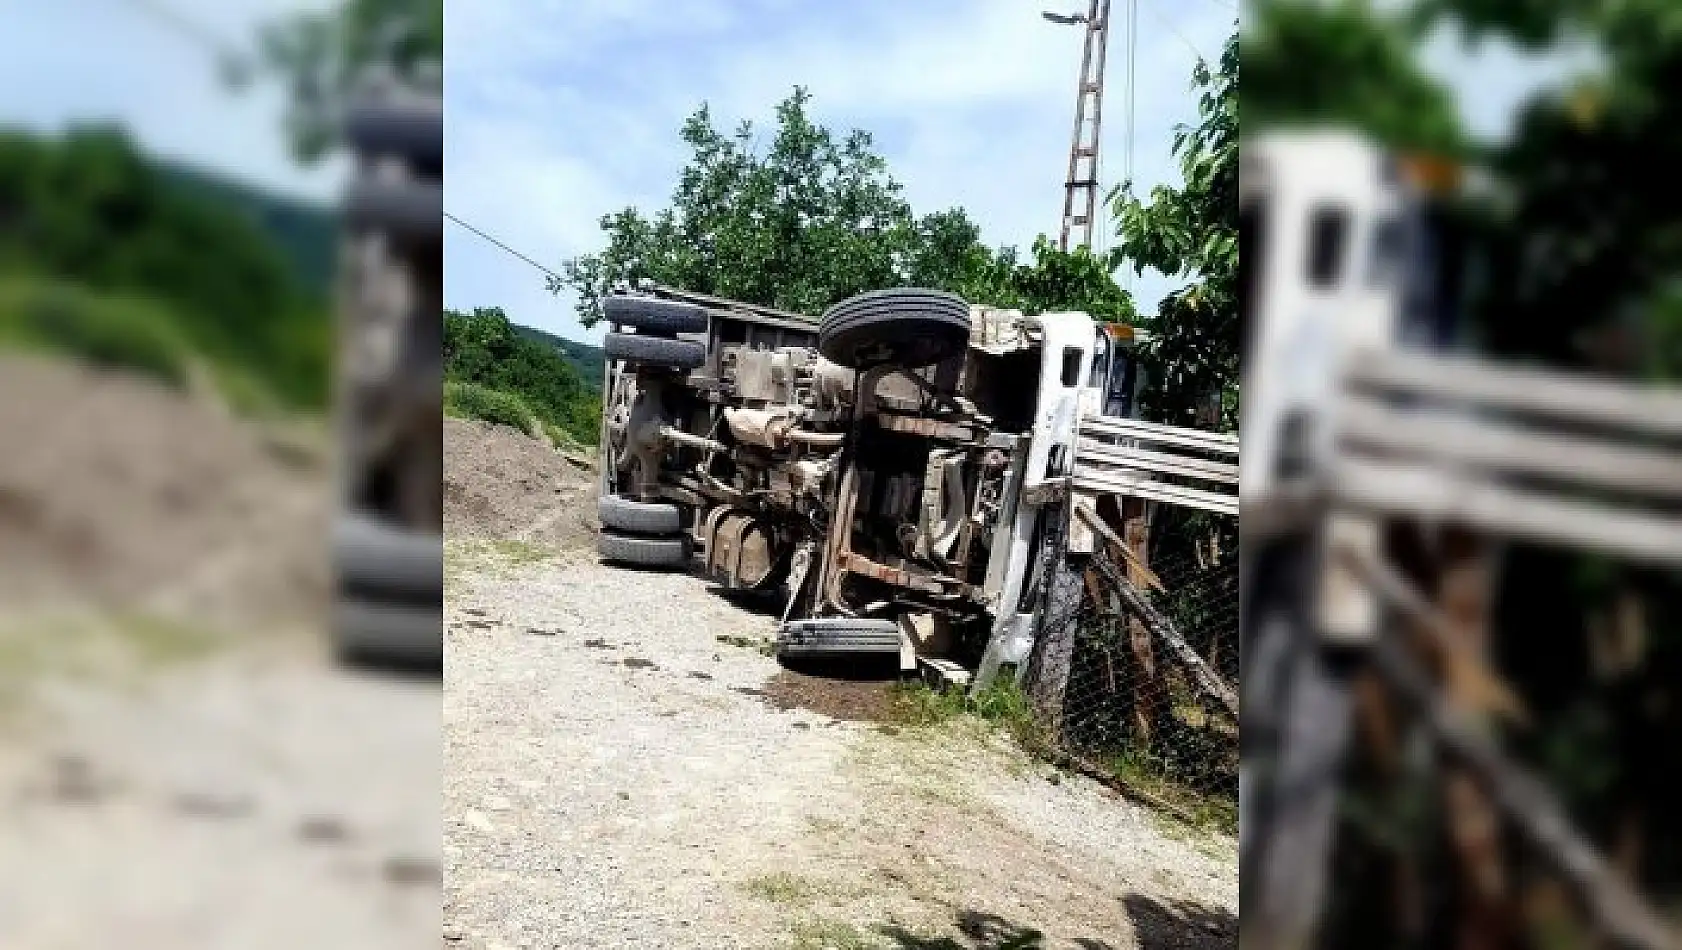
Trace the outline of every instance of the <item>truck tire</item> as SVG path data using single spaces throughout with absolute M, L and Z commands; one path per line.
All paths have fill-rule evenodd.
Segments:
M 819 330 L 818 349 L 829 361 L 854 369 L 885 365 L 914 369 L 939 363 L 962 352 L 968 341 L 971 329 L 968 304 L 957 296 L 940 291 L 914 288 L 894 288 L 863 293 L 833 305 L 823 316 Z
M 630 536 L 605 530 L 598 536 L 598 552 L 604 560 L 645 567 L 676 568 L 687 567 L 690 559 L 688 539 L 681 537 L 651 538 Z
M 599 520 L 604 528 L 644 535 L 673 535 L 682 531 L 682 512 L 676 505 L 662 502 L 640 502 L 622 496 L 603 494 L 598 501 Z
M 346 225 L 353 231 L 381 231 L 403 245 L 442 241 L 443 221 L 443 195 L 436 181 L 371 179 L 363 179 L 353 183 L 345 199 L 343 214 Z
M 686 333 L 704 333 L 707 329 L 707 313 L 704 308 L 692 304 L 647 297 L 613 295 L 603 298 L 601 304 L 604 316 L 610 323 L 631 327 L 643 333 L 653 335 L 668 335 Z
M 665 338 L 656 336 L 608 333 L 604 340 L 603 349 L 607 358 L 621 360 L 631 364 L 687 370 L 700 366 L 705 361 L 705 348 L 703 344 L 691 341 Z
M 441 101 L 416 97 L 412 100 L 359 102 L 351 106 L 345 117 L 345 138 L 348 145 L 360 155 L 392 155 L 402 157 L 413 167 L 434 174 L 441 172 L 443 156 L 443 126 Z

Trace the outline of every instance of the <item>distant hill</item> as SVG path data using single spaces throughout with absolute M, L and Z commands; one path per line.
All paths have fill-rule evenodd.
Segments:
M 320 300 L 330 298 L 339 238 L 337 210 L 332 206 L 272 194 L 223 174 L 171 161 L 154 159 L 152 163 L 165 181 L 198 198 L 211 201 L 244 217 L 271 239 L 275 247 L 288 261 L 298 281 Z
M 565 339 L 538 329 L 516 324 L 513 328 L 517 334 L 531 340 L 548 345 L 559 351 L 576 370 L 593 392 L 600 392 L 605 368 L 605 359 L 601 347 Z

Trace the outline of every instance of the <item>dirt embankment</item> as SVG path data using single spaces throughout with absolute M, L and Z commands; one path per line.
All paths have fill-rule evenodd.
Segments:
M 573 461 L 539 440 L 508 428 L 480 421 L 450 418 L 444 423 L 444 526 L 447 540 L 505 539 L 551 543 L 565 548 L 590 544 L 596 532 L 596 477 L 593 469 Z
M 326 546 L 332 482 L 325 427 L 319 424 L 260 424 L 238 419 L 214 403 L 145 380 L 67 362 L 5 354 L 0 360 L 0 538 L 0 609 L 10 612 L 74 605 L 111 610 L 187 615 L 202 625 L 225 629 L 262 627 L 317 619 L 325 606 L 329 577 Z

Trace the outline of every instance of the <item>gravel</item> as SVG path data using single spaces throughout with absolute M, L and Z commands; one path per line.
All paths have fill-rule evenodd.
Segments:
M 752 645 L 772 636 L 774 617 L 717 594 L 695 576 L 608 568 L 583 550 L 554 547 L 545 560 L 461 565 L 446 608 L 445 747 L 445 928 L 458 945 L 481 947 L 892 947 L 939 936 L 990 947 L 1029 928 L 1044 932 L 1047 947 L 1236 946 L 1237 872 L 1232 841 L 1185 832 L 1079 776 L 1056 776 L 997 736 L 966 726 L 903 730 L 832 718 L 796 704 L 775 705 L 779 667 Z

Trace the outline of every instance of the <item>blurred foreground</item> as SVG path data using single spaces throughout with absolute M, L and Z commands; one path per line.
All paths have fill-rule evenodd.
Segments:
M 365 225 L 341 225 L 340 207 L 295 195 L 320 191 L 305 161 L 343 168 L 339 128 L 357 77 L 374 66 L 438 58 L 441 3 L 219 5 L 190 1 L 116 6 L 111 27 L 126 39 L 105 72 L 38 76 L 9 84 L 18 112 L 0 117 L 0 748 L 0 947 L 408 947 L 435 944 L 439 927 L 439 692 L 436 680 L 348 668 L 331 622 L 338 591 L 330 530 L 346 500 L 347 462 L 334 365 L 367 368 L 366 345 L 345 358 L 339 330 L 347 307 L 337 266 L 347 230 L 369 245 Z M 84 48 L 75 15 L 47 6 L 7 13 L 9 36 Z M 432 512 L 409 513 L 434 533 L 428 547 L 436 560 L 437 422 L 384 473 L 431 464 Z M 440 387 L 399 362 L 386 374 L 406 383 L 411 433 L 416 403 L 436 414 Z M 184 61 L 201 64 L 200 88 L 166 90 Z M 438 279 L 424 243 L 408 248 L 422 279 Z M 257 84 L 242 92 L 219 83 L 234 72 Z M 202 105 L 206 115 L 166 115 L 187 104 Z M 438 639 L 436 597 L 426 629 Z
M 1680 148 L 1673 82 L 1682 74 L 1682 7 L 1666 2 L 1535 5 L 1432 0 L 1408 4 L 1269 2 L 1251 4 L 1245 19 L 1244 273 L 1245 305 L 1242 875 L 1245 946 L 1466 947 L 1682 946 L 1682 768 L 1682 583 L 1682 336 L 1674 300 L 1682 265 L 1667 159 Z M 1520 90 L 1507 121 L 1488 121 L 1489 103 Z M 1489 40 L 1457 62 L 1448 55 L 1466 35 Z

